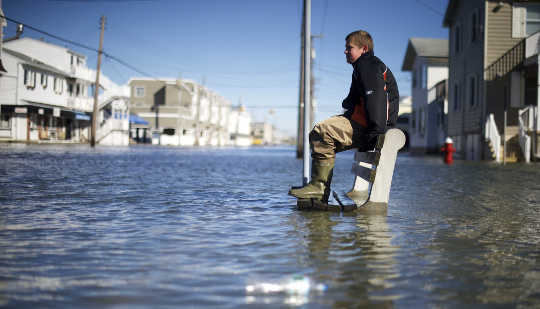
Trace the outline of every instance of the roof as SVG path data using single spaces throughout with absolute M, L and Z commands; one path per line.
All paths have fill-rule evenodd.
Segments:
M 411 71 L 416 57 L 437 58 L 448 59 L 448 39 L 424 38 L 410 38 L 408 44 L 403 63 L 402 68 L 403 71 Z
M 3 52 L 4 52 L 22 60 L 29 64 L 33 65 L 39 68 L 46 70 L 65 76 L 70 76 L 70 74 L 66 72 L 64 72 L 54 67 L 44 63 L 38 60 L 18 52 L 9 49 L 5 47 L 3 47 Z
M 20 37 L 13 40 L 10 40 L 6 42 L 4 42 L 4 47 L 8 46 L 17 42 L 25 41 L 29 41 L 33 43 L 41 44 L 47 46 L 53 47 L 75 55 L 85 59 L 88 58 L 84 55 L 79 53 L 69 49 L 69 48 L 58 45 L 51 42 L 48 42 L 42 39 L 37 39 L 30 37 L 25 37 L 27 36 L 23 37 Z
M 457 7 L 458 0 L 449 0 L 443 19 L 443 26 L 445 27 L 449 27 L 453 19 L 453 16 Z

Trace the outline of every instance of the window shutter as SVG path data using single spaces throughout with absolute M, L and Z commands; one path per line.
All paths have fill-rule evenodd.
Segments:
M 514 4 L 512 7 L 512 37 L 515 38 L 521 38 L 526 37 L 526 7 L 517 5 L 518 4 Z

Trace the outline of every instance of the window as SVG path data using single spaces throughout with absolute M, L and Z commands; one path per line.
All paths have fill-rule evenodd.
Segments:
M 28 88 L 34 88 L 35 86 L 36 72 L 32 71 L 29 69 L 24 69 L 24 85 Z
M 81 92 L 81 88 L 79 83 L 76 83 L 76 96 L 79 96 Z
M 476 76 L 471 76 L 469 79 L 469 102 L 470 106 L 472 106 L 476 105 L 477 101 L 477 97 Z
M 135 96 L 138 97 L 144 97 L 145 95 L 145 91 L 144 87 L 135 87 Z
M 70 96 L 74 95 L 73 94 L 74 87 L 72 86 L 74 86 L 73 83 L 69 82 L 68 83 L 68 87 L 67 91 Z
M 478 21 L 478 16 L 477 12 L 473 12 L 472 16 L 471 17 L 471 42 L 475 42 L 477 39 L 477 34 L 479 22 Z
M 417 71 L 415 70 L 413 70 L 412 75 L 412 87 L 415 88 L 417 83 Z
M 421 70 L 422 76 L 422 80 L 421 78 L 422 84 L 422 88 L 427 88 L 427 65 L 424 65 L 422 68 L 422 72 Z
M 528 36 L 535 33 L 536 32 L 540 31 L 540 4 L 533 4 L 531 3 L 526 5 L 526 35 Z
M 419 133 L 423 136 L 425 133 L 425 109 L 426 108 L 422 107 L 419 112 L 420 112 L 419 119 Z
M 454 87 L 453 99 L 454 101 L 454 110 L 456 111 L 460 109 L 459 100 L 459 88 L 458 84 L 455 84 Z
M 41 73 L 41 84 L 44 89 L 47 88 L 48 80 L 48 75 L 44 73 Z
M 461 48 L 461 26 L 458 24 L 457 24 L 454 29 L 454 49 L 456 54 L 460 52 Z
M 0 129 L 11 129 L 11 114 L 7 113 L 1 113 L 0 116 Z
M 61 78 L 55 77 L 54 78 L 54 83 L 53 87 L 56 94 L 62 94 L 63 90 L 63 80 Z

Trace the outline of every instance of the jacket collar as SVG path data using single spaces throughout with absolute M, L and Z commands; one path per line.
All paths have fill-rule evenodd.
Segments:
M 374 55 L 373 51 L 368 51 L 366 52 L 359 57 L 354 63 L 352 63 L 353 66 L 363 59 L 365 60 L 366 59 L 374 56 Z

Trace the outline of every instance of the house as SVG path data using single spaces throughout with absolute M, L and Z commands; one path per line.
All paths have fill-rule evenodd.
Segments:
M 148 126 L 144 127 L 138 127 L 137 130 L 142 130 L 145 141 L 152 131 L 157 139 L 154 143 L 166 145 L 187 146 L 191 146 L 195 145 L 198 126 L 197 123 L 199 100 L 196 84 L 192 81 L 166 78 L 157 79 L 149 78 L 132 78 L 128 83 L 130 87 L 131 111 L 136 114 L 144 120 L 148 122 Z M 142 137 L 138 132 L 131 135 L 136 135 L 138 141 Z
M 7 140 L 32 142 L 47 141 L 84 141 L 89 139 L 90 113 L 92 109 L 92 103 L 87 90 L 91 82 L 89 75 L 81 74 L 74 74 L 77 70 L 70 67 L 82 66 L 85 60 L 83 56 L 77 54 L 65 48 L 30 38 L 21 38 L 5 42 L 3 48 L 3 57 L 7 72 L 0 76 L 0 94 L 1 116 L 0 138 Z M 72 60 L 72 66 L 69 61 L 74 58 L 79 58 L 78 64 Z
M 453 139 L 458 152 L 467 160 L 527 160 L 538 157 L 538 81 L 538 47 L 540 22 L 536 17 L 540 12 L 540 3 L 530 1 L 468 1 L 450 0 L 445 13 L 443 25 L 449 28 L 449 76 L 448 95 L 449 99 L 448 120 L 448 133 Z
M 101 145 L 120 146 L 125 146 L 129 145 L 129 134 L 130 130 L 129 125 L 130 121 L 129 120 L 130 113 L 129 108 L 129 97 L 125 96 L 113 96 L 99 104 L 98 120 L 98 124 L 96 138 L 96 143 Z
M 0 76 L 0 100 L 1 110 L 0 139 L 12 141 L 33 142 L 88 142 L 90 137 L 91 117 L 94 101 L 93 97 L 95 76 L 96 72 L 86 67 L 86 57 L 66 48 L 43 41 L 26 37 L 20 38 L 20 32 L 17 37 L 5 41 L 3 47 L 3 58 L 8 71 Z M 122 87 L 116 85 L 103 75 L 100 84 L 101 93 L 98 102 L 103 103 L 114 95 L 122 93 Z M 104 136 L 110 134 L 102 130 L 108 130 L 109 126 L 103 126 L 97 130 L 96 135 Z M 99 106 L 105 108 L 107 104 L 99 104 Z M 124 123 L 128 124 L 129 120 L 125 118 Z M 110 139 L 105 139 L 103 143 L 107 143 Z M 127 129 L 123 134 L 128 135 Z
M 444 39 L 422 38 L 411 38 L 409 40 L 401 70 L 411 72 L 411 86 L 412 106 L 408 136 L 409 150 L 416 153 L 438 152 L 444 142 L 446 136 L 444 124 L 447 110 L 445 97 L 437 97 L 432 94 L 446 95 L 446 91 L 438 92 L 435 89 L 445 88 L 446 82 L 445 82 L 448 77 L 448 40 Z
M 402 96 L 399 100 L 399 109 L 396 127 L 403 131 L 404 135 L 405 133 L 406 140 L 405 144 L 403 148 L 402 147 L 403 151 L 409 151 L 410 143 L 410 133 L 409 135 L 410 127 L 410 122 L 412 111 L 412 100 L 411 96 Z
M 274 129 L 272 125 L 268 122 L 251 122 L 251 135 L 253 139 L 253 145 L 269 145 L 274 144 Z
M 3 38 L 3 28 L 7 26 L 7 22 L 5 18 L 1 17 L 0 18 L 0 74 L 3 73 L 7 72 L 3 64 L 2 50 Z M 0 0 L 0 14 L 1 16 L 5 16 L 3 11 L 2 8 L 2 0 Z
M 229 116 L 228 129 L 230 136 L 230 140 L 229 144 L 233 146 L 248 146 L 252 145 L 251 126 L 251 115 L 248 113 L 243 105 L 239 105 L 231 108 L 231 111 Z
M 190 80 L 162 78 L 158 79 L 146 78 L 132 78 L 129 82 L 131 90 L 131 111 L 147 121 L 154 134 L 154 143 L 164 145 L 187 146 L 222 146 L 227 145 L 229 140 L 228 123 L 228 118 L 230 110 L 230 103 L 225 99 L 209 89 Z

